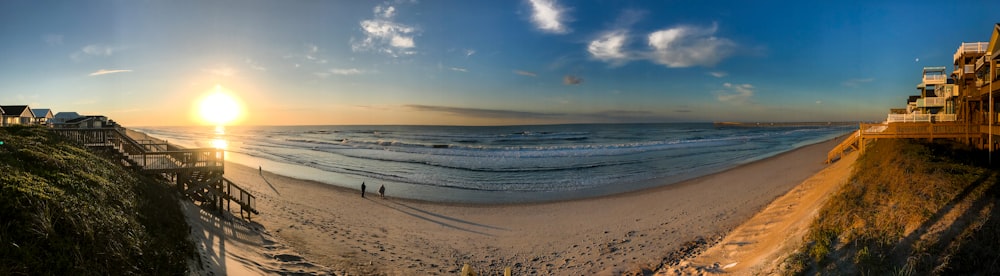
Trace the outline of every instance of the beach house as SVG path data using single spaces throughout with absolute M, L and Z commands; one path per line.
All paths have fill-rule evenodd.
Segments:
M 32 109 L 33 117 L 33 124 L 42 125 L 47 125 L 49 120 L 54 117 L 53 112 L 49 109 Z
M 955 113 L 955 103 L 954 99 L 958 97 L 957 90 L 953 80 L 946 74 L 946 67 L 923 67 L 922 80 L 916 87 L 920 94 L 908 97 L 907 102 L 906 113 L 900 112 L 903 109 L 891 108 L 886 123 L 903 122 L 933 122 L 956 121 L 957 117 Z
M 5 105 L 0 107 L 4 112 L 2 116 L 3 126 L 20 125 L 24 125 L 31 124 L 34 118 L 34 115 L 31 110 L 27 105 Z
M 107 117 L 102 115 L 92 115 L 88 116 L 82 116 L 62 122 L 53 124 L 55 128 L 100 128 L 112 126 L 114 125 L 113 121 L 109 121 Z
M 953 56 L 953 70 L 945 76 L 945 67 L 924 67 L 922 81 L 917 87 L 920 95 L 908 97 L 906 110 L 899 108 L 891 109 L 886 122 L 879 124 L 862 124 L 858 134 L 859 140 L 885 138 L 948 138 L 955 139 L 982 149 L 994 150 L 1000 148 L 1000 116 L 996 105 L 1000 98 L 1000 50 L 1000 22 L 993 25 L 992 33 L 988 42 L 968 42 L 959 44 Z
M 65 123 L 67 121 L 78 118 L 82 117 L 81 115 L 76 112 L 59 112 L 55 114 L 53 118 L 49 119 L 48 122 L 53 125 L 57 125 Z
M 958 95 L 956 98 L 956 112 L 958 115 L 958 120 L 978 124 L 984 123 L 985 114 L 980 114 L 980 116 L 973 116 L 973 110 L 981 111 L 983 102 L 980 101 L 979 88 L 977 83 L 976 68 L 976 64 L 986 53 L 989 42 L 972 42 L 970 43 L 961 43 L 956 51 L 954 55 L 953 71 L 951 77 L 954 81 L 956 91 Z
M 976 81 L 973 88 L 978 92 L 978 101 L 984 103 L 978 113 L 985 114 L 984 123 L 992 125 L 996 125 L 997 121 L 996 102 L 1000 93 L 1000 86 L 995 82 L 1000 81 L 1000 76 L 997 72 L 998 57 L 1000 57 L 1000 23 L 994 25 L 994 29 L 985 50 L 985 54 L 976 60 L 974 66 Z M 998 132 L 991 132 L 995 135 Z

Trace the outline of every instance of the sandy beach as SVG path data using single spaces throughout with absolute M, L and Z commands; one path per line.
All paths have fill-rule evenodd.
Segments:
M 245 271 L 275 272 L 292 271 L 311 273 L 412 275 L 419 274 L 449 274 L 458 272 L 466 262 L 477 270 L 491 274 L 500 274 L 507 265 L 517 274 L 598 275 L 618 275 L 625 272 L 654 271 L 671 258 L 680 257 L 679 250 L 706 241 L 718 241 L 737 226 L 747 221 L 770 203 L 828 166 L 822 163 L 826 154 L 839 140 L 833 139 L 718 173 L 662 187 L 604 197 L 538 204 L 492 205 L 460 205 L 395 199 L 390 189 L 385 200 L 377 197 L 378 181 L 368 181 L 368 196 L 362 199 L 359 190 L 291 178 L 232 163 L 226 164 L 226 177 L 251 191 L 258 199 L 257 208 L 263 213 L 246 226 L 262 233 L 262 238 L 250 239 L 263 247 L 240 254 L 238 263 L 251 267 Z

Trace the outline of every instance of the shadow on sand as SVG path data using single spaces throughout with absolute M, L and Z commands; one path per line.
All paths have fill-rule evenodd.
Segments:
M 272 189 L 275 193 L 276 194 L 280 196 L 280 193 L 268 179 L 264 176 L 262 172 L 260 174 L 261 179 Z
M 191 229 L 191 235 L 200 254 L 199 259 L 199 270 L 211 274 L 228 275 L 228 270 L 226 262 L 227 252 L 227 244 L 235 242 L 251 244 L 255 244 L 260 242 L 255 229 L 262 229 L 261 225 L 255 222 L 248 222 L 238 218 L 227 212 L 221 214 L 192 204 L 185 204 L 186 212 L 198 212 L 197 216 L 189 216 L 189 222 Z M 253 265 L 259 265 L 247 260 L 236 258 L 237 261 Z
M 494 235 L 487 233 L 466 228 L 451 224 L 443 220 L 451 221 L 457 223 L 464 224 L 471 226 L 479 227 L 498 230 L 508 230 L 503 228 L 476 223 L 450 217 L 434 213 L 419 209 L 405 204 L 392 201 L 366 198 L 367 200 L 392 209 L 416 218 L 450 228 L 457 230 L 493 237 Z M 425 216 L 418 213 L 425 214 L 432 217 Z M 438 220 L 434 218 L 444 219 L 442 220 Z M 411 210 L 416 212 L 407 211 Z

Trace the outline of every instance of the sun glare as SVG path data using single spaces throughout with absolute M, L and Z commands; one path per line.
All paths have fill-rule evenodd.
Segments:
M 199 106 L 199 114 L 202 120 L 206 122 L 217 126 L 230 124 L 240 117 L 242 108 L 238 101 L 231 95 L 227 93 L 218 85 L 215 90 L 201 100 Z

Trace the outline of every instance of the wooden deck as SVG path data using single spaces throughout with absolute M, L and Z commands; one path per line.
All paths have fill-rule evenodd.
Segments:
M 859 129 L 828 153 L 827 163 L 833 162 L 849 149 L 864 151 L 865 140 L 878 139 L 961 139 L 969 140 L 976 139 L 983 139 L 991 133 L 995 135 L 1000 134 L 1000 126 L 993 126 L 992 133 L 989 125 L 970 124 L 966 122 L 940 122 L 936 123 L 924 122 L 896 122 L 894 123 L 859 124 Z
M 250 214 L 259 214 L 255 207 L 255 197 L 231 181 L 223 177 L 225 150 L 212 148 L 185 149 L 148 136 L 144 134 L 119 127 L 92 129 L 52 129 L 57 133 L 90 148 L 109 154 L 123 165 L 146 173 L 160 176 L 174 183 L 181 193 L 197 202 L 218 209 L 229 208 L 232 202 L 236 202 L 240 208 L 240 212 L 250 219 Z
M 940 123 L 918 122 L 902 123 L 860 124 L 861 139 L 895 138 L 898 139 L 913 139 L 958 138 L 969 138 L 981 135 L 980 126 L 968 124 L 963 122 L 944 122 Z

